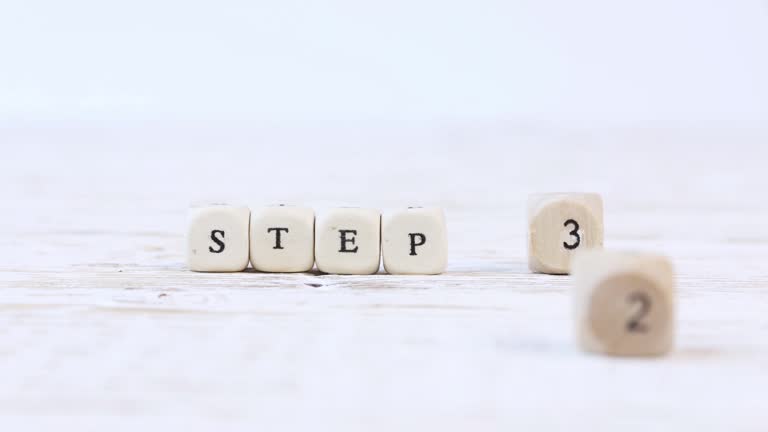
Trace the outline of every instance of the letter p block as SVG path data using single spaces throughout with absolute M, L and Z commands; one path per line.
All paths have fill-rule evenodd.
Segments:
M 441 208 L 424 208 L 416 207 L 386 214 L 383 218 L 382 225 L 382 251 L 385 270 L 391 274 L 439 274 L 445 271 L 447 263 L 447 236 L 444 212 Z

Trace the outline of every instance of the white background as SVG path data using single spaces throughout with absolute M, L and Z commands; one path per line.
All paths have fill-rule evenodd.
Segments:
M 768 6 L 764 0 L 528 1 L 344 1 L 312 2 L 0 0 L 0 427 L 3 431 L 46 430 L 103 431 L 379 430 L 766 431 L 768 372 L 768 199 Z M 189 202 L 210 200 L 253 204 L 352 205 L 384 209 L 433 204 L 446 209 L 449 234 L 449 272 L 436 277 L 233 274 L 198 274 L 186 271 L 184 233 Z M 650 251 L 671 256 L 679 278 L 677 345 L 664 359 L 617 359 L 582 354 L 573 336 L 570 278 L 529 274 L 526 263 L 526 197 L 530 192 L 597 191 L 605 198 L 606 247 Z
M 0 5 L 0 119 L 16 125 L 31 120 L 57 121 L 126 120 L 369 121 L 493 120 L 591 125 L 618 124 L 660 124 L 760 126 L 768 121 L 768 2 L 762 0 L 712 1 L 690 0 L 609 1 L 391 0 L 385 2 L 343 1 L 172 1 L 4 0 Z

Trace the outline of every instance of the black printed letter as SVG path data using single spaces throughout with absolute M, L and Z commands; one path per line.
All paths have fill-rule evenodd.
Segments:
M 210 238 L 220 247 L 216 250 L 209 246 L 209 251 L 212 253 L 220 253 L 224 251 L 225 247 L 223 240 L 225 236 L 225 232 L 220 230 L 212 230 Z M 220 233 L 220 239 L 215 236 Z
M 358 246 L 355 246 L 354 249 L 346 249 L 347 243 L 355 244 L 355 237 L 349 238 L 346 237 L 347 233 L 352 233 L 350 234 L 356 235 L 358 230 L 339 230 L 341 242 L 341 247 L 339 252 L 348 253 L 356 253 L 358 250 Z
M 426 240 L 426 236 L 421 233 L 409 233 L 410 241 L 410 256 L 417 256 L 416 250 L 416 246 L 420 246 L 425 244 Z M 417 238 L 421 239 L 417 244 L 416 239 Z
M 279 228 L 276 227 L 272 228 L 268 228 L 267 231 L 269 233 L 275 230 L 276 236 L 275 235 L 276 240 L 275 245 L 272 249 L 284 249 L 281 244 L 281 232 L 283 231 L 287 233 L 289 232 L 289 228 Z

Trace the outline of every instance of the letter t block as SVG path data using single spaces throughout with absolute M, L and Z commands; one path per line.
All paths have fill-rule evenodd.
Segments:
M 279 205 L 256 209 L 251 213 L 250 232 L 250 257 L 252 266 L 255 270 L 265 272 L 303 272 L 310 271 L 314 264 L 314 226 L 315 218 L 314 211 L 309 208 Z

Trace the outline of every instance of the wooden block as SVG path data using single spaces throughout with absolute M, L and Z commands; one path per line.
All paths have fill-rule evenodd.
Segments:
M 248 266 L 249 250 L 248 232 L 250 211 L 247 207 L 224 205 L 212 205 L 190 209 L 187 239 L 187 262 L 190 270 L 205 272 L 236 272 L 244 270 Z
M 674 270 L 668 259 L 662 256 L 648 254 L 601 251 L 583 251 L 576 255 L 573 263 L 575 323 L 577 330 L 579 344 L 586 351 L 619 356 L 651 356 L 664 354 L 671 350 L 674 340 Z
M 381 219 L 380 212 L 372 209 L 352 208 L 336 208 L 319 214 L 316 223 L 315 248 L 315 257 L 318 270 L 327 273 L 364 275 L 378 272 L 380 261 L 380 235 Z
M 250 258 L 252 266 L 255 270 L 266 272 L 303 272 L 310 271 L 314 265 L 314 229 L 315 217 L 314 212 L 311 208 L 280 205 L 260 208 L 251 212 L 250 231 Z
M 534 272 L 553 274 L 569 274 L 572 255 L 579 250 L 603 247 L 603 205 L 600 195 L 583 193 L 552 193 L 546 194 L 530 195 L 528 202 L 528 246 L 529 268 Z
M 439 274 L 445 271 L 447 263 L 447 237 L 444 211 L 440 208 L 428 208 L 415 207 L 404 210 L 388 213 L 382 218 L 382 251 L 384 267 L 389 274 Z

